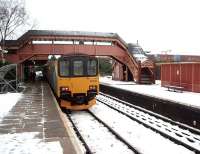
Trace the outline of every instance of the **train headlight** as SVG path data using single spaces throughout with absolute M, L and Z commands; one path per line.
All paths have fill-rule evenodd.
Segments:
M 97 86 L 95 85 L 90 85 L 89 88 L 89 90 L 97 90 Z
M 63 92 L 69 91 L 69 87 L 62 87 L 60 88 L 62 93 Z

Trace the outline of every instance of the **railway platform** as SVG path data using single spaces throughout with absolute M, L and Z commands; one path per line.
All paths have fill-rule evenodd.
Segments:
M 49 86 L 46 82 L 41 82 L 37 81 L 39 82 L 26 83 L 22 98 L 21 98 L 7 115 L 3 119 L 0 124 L 0 135 L 12 134 L 16 134 L 31 133 L 31 132 L 35 133 L 34 139 L 39 140 L 44 143 L 57 143 L 61 149 L 61 153 L 68 154 L 73 154 L 77 151 L 73 142 L 72 136 L 67 129 L 62 117 L 62 113 L 59 108 Z

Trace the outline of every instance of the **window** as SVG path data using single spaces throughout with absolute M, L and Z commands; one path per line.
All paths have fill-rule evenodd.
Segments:
M 83 76 L 84 74 L 84 72 L 83 69 L 84 71 L 83 66 L 83 61 L 81 60 L 74 60 L 73 63 L 73 75 L 76 76 Z
M 88 61 L 87 66 L 87 72 L 89 76 L 91 76 L 96 75 L 97 71 L 97 61 L 93 59 L 92 59 Z
M 69 76 L 69 61 L 60 61 L 60 75 L 63 76 Z

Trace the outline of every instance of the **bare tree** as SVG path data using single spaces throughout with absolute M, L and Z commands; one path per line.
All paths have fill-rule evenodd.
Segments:
M 5 40 L 11 38 L 15 33 L 16 29 L 26 24 L 28 17 L 28 16 L 25 9 L 25 2 L 22 0 L 0 0 L 0 38 L 2 49 L 2 51 L 5 49 Z M 1 52 L 3 62 L 4 62 L 4 58 L 3 53 L 4 52 Z

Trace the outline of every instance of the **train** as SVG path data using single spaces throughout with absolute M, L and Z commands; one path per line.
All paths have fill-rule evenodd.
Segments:
M 99 90 L 99 64 L 98 60 L 95 56 L 83 55 L 64 55 L 57 59 L 55 58 L 51 58 L 47 63 L 45 71 L 46 77 L 52 89 L 58 100 L 61 109 L 70 110 L 83 110 L 87 109 L 96 104 L 96 100 L 95 98 L 97 94 L 98 96 Z

